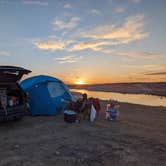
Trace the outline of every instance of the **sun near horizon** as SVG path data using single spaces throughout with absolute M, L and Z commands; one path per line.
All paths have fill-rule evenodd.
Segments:
M 86 84 L 84 80 L 80 79 L 76 81 L 75 84 L 78 85 L 82 85 Z

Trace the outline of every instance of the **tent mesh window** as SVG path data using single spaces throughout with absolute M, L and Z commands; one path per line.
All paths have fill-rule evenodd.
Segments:
M 51 97 L 57 97 L 63 95 L 65 92 L 65 90 L 63 86 L 59 83 L 53 82 L 49 82 L 47 85 L 48 91 Z

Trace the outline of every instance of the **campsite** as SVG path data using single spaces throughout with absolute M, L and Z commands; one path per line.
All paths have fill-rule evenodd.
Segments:
M 24 91 L 26 106 L 22 112 L 22 119 L 15 118 L 20 107 L 14 104 L 15 100 L 8 97 L 9 93 L 5 93 L 10 87 L 11 82 L 6 81 L 1 80 L 1 86 L 7 90 L 0 96 L 6 99 L 6 104 L 2 105 L 0 112 L 3 120 L 0 124 L 0 166 L 39 166 L 56 166 L 75 166 L 79 165 L 86 166 L 111 166 L 109 165 L 120 166 L 130 165 L 149 166 L 154 165 L 161 166 L 166 164 L 166 107 L 158 106 L 149 106 L 126 103 L 110 100 L 99 100 L 93 96 L 88 96 L 84 93 L 73 92 L 71 93 L 66 84 L 57 78 L 45 75 L 40 75 L 26 78 L 18 84 L 18 80 L 11 83 L 22 89 L 20 92 Z M 1 68 L 1 72 L 5 75 L 7 69 L 8 78 L 15 78 L 18 71 L 26 70 L 21 68 L 6 66 Z M 91 109 L 89 118 L 84 119 L 84 112 L 77 112 L 77 109 L 81 111 L 82 106 L 90 103 Z M 112 110 L 111 104 L 115 103 L 120 109 L 120 116 L 116 116 L 115 110 Z M 81 106 L 74 111 L 74 107 L 69 107 L 81 100 Z M 99 104 L 100 111 L 97 117 L 97 108 L 95 102 Z M 10 109 L 15 110 L 18 110 L 10 115 Z M 93 121 L 90 117 L 93 109 Z M 8 114 L 14 118 L 7 118 Z M 108 113 L 109 107 L 112 112 Z M 108 115 L 114 114 L 113 118 Z M 16 94 L 12 93 L 12 98 Z M 10 104 L 12 100 L 12 105 Z
M 166 27 L 166 0 L 0 0 L 0 118 L 0 166 L 166 166 Z
M 135 165 L 142 166 L 151 166 L 153 165 L 162 166 L 166 165 L 166 108 L 162 107 L 154 107 L 146 106 L 124 103 L 120 103 L 121 110 L 119 119 L 115 122 L 109 122 L 104 119 L 104 111 L 107 101 L 100 101 L 102 109 L 99 120 L 95 122 L 94 126 L 91 126 L 88 121 L 82 120 L 80 124 L 76 123 L 66 123 L 63 119 L 63 115 L 51 116 L 26 116 L 21 120 L 8 123 L 1 123 L 0 128 L 0 165 L 3 166 L 30 166 L 28 165 L 37 166 L 43 166 L 47 165 L 52 166 L 71 166 L 75 165 L 86 166 L 108 166 L 112 165 L 116 166 L 131 166 Z

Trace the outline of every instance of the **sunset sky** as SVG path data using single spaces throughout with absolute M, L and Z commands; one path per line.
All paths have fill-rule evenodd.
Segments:
M 166 0 L 64 0 L 0 0 L 0 65 L 14 65 L 24 67 L 33 71 L 30 76 L 34 75 L 45 74 L 54 76 L 61 79 L 66 83 L 73 83 L 77 82 L 84 83 L 104 83 L 121 82 L 166 81 Z

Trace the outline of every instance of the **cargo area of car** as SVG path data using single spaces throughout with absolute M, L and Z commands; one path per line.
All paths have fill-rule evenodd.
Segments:
M 0 87 L 0 109 L 6 109 L 17 106 L 22 105 L 24 102 L 24 100 L 22 92 L 17 86 L 10 86 L 10 88 L 6 88 Z
M 25 108 L 25 103 L 26 103 L 25 99 L 25 95 L 24 93 L 17 84 L 12 84 L 12 83 L 10 84 L 6 84 L 0 85 L 0 120 L 8 120 L 18 118 L 22 116 L 25 112 L 23 111 Z
M 25 93 L 21 88 L 19 84 L 20 79 L 21 81 L 22 76 L 31 72 L 31 71 L 20 67 L 14 66 L 0 66 L 0 121 L 4 121 L 9 120 L 18 119 L 24 115 L 26 114 L 26 110 L 27 106 L 26 101 L 26 97 Z

